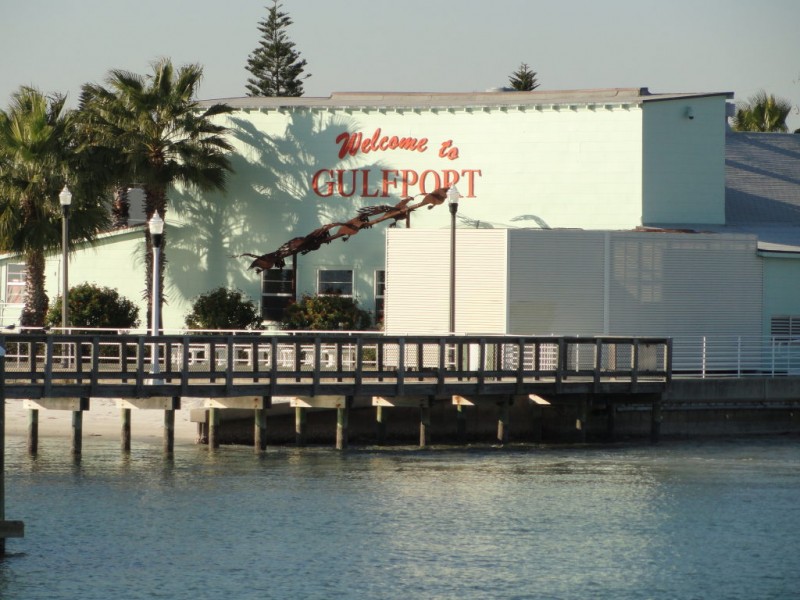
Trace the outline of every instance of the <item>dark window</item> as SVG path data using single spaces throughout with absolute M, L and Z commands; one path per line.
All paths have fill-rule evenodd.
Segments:
M 318 271 L 318 285 L 317 289 L 319 295 L 338 295 L 352 297 L 353 293 L 353 274 L 352 270 L 322 270 Z
M 375 272 L 375 288 L 374 292 L 375 302 L 375 319 L 376 323 L 381 322 L 384 318 L 384 307 L 385 285 L 385 270 L 380 270 Z
M 262 317 L 267 320 L 278 321 L 282 319 L 285 309 L 294 300 L 293 295 L 293 269 L 270 269 L 262 271 Z

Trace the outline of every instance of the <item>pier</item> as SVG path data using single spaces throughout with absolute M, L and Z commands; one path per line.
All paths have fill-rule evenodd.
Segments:
M 82 413 L 90 408 L 91 398 L 118 398 L 122 412 L 122 447 L 129 447 L 131 409 L 157 409 L 165 412 L 165 451 L 171 451 L 170 426 L 183 398 L 205 398 L 209 416 L 207 421 L 210 445 L 214 448 L 218 412 L 228 409 L 256 410 L 255 436 L 263 439 L 263 422 L 273 398 L 290 398 L 297 414 L 298 442 L 302 442 L 305 409 L 337 409 L 338 447 L 346 445 L 347 415 L 354 402 L 371 401 L 379 413 L 393 406 L 420 406 L 424 423 L 425 412 L 435 400 L 452 400 L 457 418 L 469 406 L 486 402 L 500 405 L 519 399 L 556 403 L 582 401 L 595 395 L 656 404 L 671 380 L 671 341 L 665 338 L 516 336 L 388 336 L 372 333 L 320 334 L 308 333 L 261 335 L 255 333 L 162 335 L 155 338 L 148 335 L 24 333 L 0 336 L 0 344 L 7 348 L 5 397 L 22 400 L 29 411 L 29 449 L 36 453 L 39 410 L 67 410 L 73 412 L 73 452 L 80 454 Z
M 657 438 L 660 399 L 671 380 L 671 341 L 666 338 L 516 336 L 386 336 L 378 334 L 166 335 L 22 333 L 0 335 L 0 456 L 4 456 L 5 400 L 19 400 L 29 410 L 28 451 L 35 455 L 38 443 L 38 414 L 40 410 L 63 410 L 72 412 L 72 452 L 80 456 L 83 412 L 91 409 L 91 398 L 118 398 L 121 411 L 121 449 L 130 450 L 130 409 L 160 410 L 164 411 L 164 451 L 173 452 L 174 411 L 181 408 L 181 397 L 205 398 L 209 449 L 218 447 L 217 430 L 220 411 L 235 409 L 253 410 L 255 449 L 262 452 L 266 446 L 266 413 L 275 397 L 289 397 L 296 416 L 297 443 L 303 443 L 306 409 L 336 410 L 336 449 L 347 448 L 349 415 L 355 400 L 369 399 L 376 410 L 378 423 L 390 407 L 414 406 L 420 409 L 420 446 L 429 443 L 430 409 L 434 400 L 451 400 L 457 420 L 467 407 L 485 403 L 499 406 L 498 438 L 502 443 L 508 439 L 508 407 L 517 399 L 543 403 L 586 402 L 592 395 L 652 403 L 652 435 Z M 0 556 L 4 550 L 5 539 L 24 535 L 23 522 L 4 520 L 4 477 L 0 484 Z

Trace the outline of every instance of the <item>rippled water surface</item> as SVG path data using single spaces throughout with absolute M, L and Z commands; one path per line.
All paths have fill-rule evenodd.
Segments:
M 655 446 L 640 445 L 445 449 L 355 449 L 342 454 L 329 449 L 272 449 L 259 458 L 246 448 L 223 448 L 214 455 L 197 446 L 179 446 L 172 461 L 164 459 L 158 446 L 138 446 L 128 458 L 121 455 L 116 442 L 85 440 L 82 460 L 74 463 L 63 440 L 43 439 L 37 459 L 26 456 L 24 439 L 11 437 L 6 452 L 6 518 L 26 521 L 26 538 L 8 540 L 9 557 L 0 563 L 0 599 L 123 600 L 143 598 L 200 599 L 460 598 L 591 598 L 595 599 L 696 598 L 797 598 L 800 590 L 800 438 L 668 442 Z

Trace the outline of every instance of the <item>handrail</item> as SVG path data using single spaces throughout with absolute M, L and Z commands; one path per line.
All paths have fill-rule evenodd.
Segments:
M 0 335 L 0 343 L 6 347 L 6 392 L 9 397 L 49 396 L 146 396 L 189 395 L 205 397 L 253 394 L 266 395 L 372 394 L 403 395 L 408 393 L 439 394 L 461 391 L 468 393 L 524 393 L 547 386 L 559 392 L 610 390 L 633 393 L 645 388 L 661 389 L 669 383 L 670 339 L 623 336 L 436 336 L 393 336 L 346 332 L 295 332 L 291 334 L 265 335 L 257 333 L 182 335 L 84 334 L 20 333 Z
M 718 335 L 714 336 L 687 336 L 673 338 L 672 371 L 675 377 L 686 378 L 727 378 L 766 377 L 782 377 L 800 374 L 800 339 L 787 336 L 757 336 Z

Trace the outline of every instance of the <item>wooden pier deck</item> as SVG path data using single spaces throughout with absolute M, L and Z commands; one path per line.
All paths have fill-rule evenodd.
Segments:
M 171 335 L 167 336 L 21 334 L 0 336 L 0 345 L 6 348 L 5 397 L 35 399 L 47 398 L 108 397 L 112 398 L 277 396 L 368 395 L 396 397 L 439 394 L 532 394 L 548 395 L 590 393 L 644 394 L 662 392 L 670 382 L 671 349 L 669 338 L 469 336 L 428 336 L 400 337 L 377 335 Z

